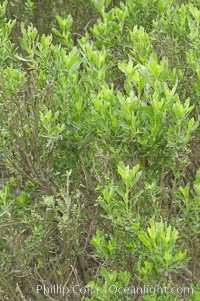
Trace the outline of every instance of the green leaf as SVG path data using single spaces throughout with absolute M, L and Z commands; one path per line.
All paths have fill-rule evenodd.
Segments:
M 101 14 L 103 13 L 104 9 L 103 1 L 101 0 L 91 0 L 92 3 L 98 12 Z
M 54 28 L 53 26 L 52 31 L 57 37 L 62 38 L 63 38 L 63 34 L 59 32 L 56 28 Z
M 138 236 L 141 241 L 145 247 L 146 246 L 150 251 L 152 248 L 152 246 L 148 236 L 144 231 L 140 231 L 142 232 L 139 232 Z

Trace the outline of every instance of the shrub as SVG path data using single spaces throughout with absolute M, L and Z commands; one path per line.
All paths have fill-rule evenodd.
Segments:
M 127 292 L 129 286 L 170 287 L 189 284 L 193 287 L 198 288 L 199 210 L 199 174 L 197 164 L 189 182 L 187 174 L 192 139 L 198 139 L 199 53 L 199 9 L 195 2 L 179 5 L 178 1 L 128 1 L 112 8 L 111 1 L 91 1 L 101 17 L 80 39 L 74 40 L 72 15 L 56 17 L 57 25 L 53 27 L 52 33 L 42 34 L 31 24 L 20 23 L 21 34 L 18 40 L 19 46 L 11 42 L 11 31 L 16 21 L 7 21 L 5 17 L 7 1 L 0 5 L 0 147 L 3 161 L 13 177 L 0 191 L 1 237 L 0 251 L 2 260 L 0 277 L 1 295 L 4 300 L 34 299 L 43 300 L 52 296 L 37 291 L 37 285 L 59 284 L 64 287 L 85 286 L 86 294 L 68 294 L 71 300 L 131 300 L 133 292 Z M 139 293 L 142 300 L 184 300 L 185 296 L 175 296 L 158 291 L 153 295 Z M 199 295 L 196 289 L 190 300 Z M 120 288 L 114 294 L 110 287 Z M 53 295 L 62 301 L 65 297 Z M 87 293 L 89 286 L 94 291 Z M 33 1 L 28 1 L 29 9 Z

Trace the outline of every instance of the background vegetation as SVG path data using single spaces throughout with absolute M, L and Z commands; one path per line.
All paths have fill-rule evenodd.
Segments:
M 154 294 L 138 294 L 135 300 L 163 301 L 180 300 L 200 300 L 199 284 L 200 274 L 199 254 L 200 244 L 200 187 L 199 154 L 200 146 L 199 117 L 200 95 L 200 6 L 199 1 L 160 0 L 156 1 L 140 0 L 115 1 L 105 0 L 79 1 L 12 1 L 0 4 L 0 129 L 1 173 L 0 208 L 0 254 L 0 300 L 105 300 L 133 300 L 133 293 L 127 293 L 126 289 L 132 287 L 192 287 L 193 294 L 163 294 L 159 291 Z M 70 287 L 89 287 L 93 289 L 92 295 L 87 289 L 76 294 L 72 291 L 65 296 L 36 290 L 38 285 L 49 287 L 55 284 Z M 113 285 L 122 289 L 112 294 L 109 288 Z

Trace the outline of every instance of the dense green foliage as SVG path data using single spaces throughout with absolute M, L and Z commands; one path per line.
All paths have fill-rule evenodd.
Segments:
M 7 19 L 13 15 L 11 6 L 6 14 L 7 0 L 0 7 L 0 142 L 1 160 L 11 177 L 0 189 L 0 251 L 1 255 L 0 294 L 2 300 L 67 300 L 65 295 L 38 291 L 38 286 L 61 285 L 72 289 L 66 296 L 71 300 L 101 301 L 118 300 L 133 300 L 133 294 L 128 288 L 147 286 L 164 288 L 183 287 L 191 288 L 190 294 L 163 293 L 159 290 L 154 293 L 137 295 L 138 300 L 158 301 L 187 300 L 200 300 L 199 286 L 200 272 L 199 256 L 200 242 L 200 176 L 198 150 L 199 146 L 200 72 L 200 6 L 198 1 L 161 0 L 157 1 L 140 0 L 128 0 L 124 2 L 105 0 L 68 1 L 76 9 L 80 3 L 89 11 L 88 19 L 83 18 L 83 10 L 69 16 L 66 11 L 54 17 L 63 3 L 55 4 L 52 15 L 46 12 L 52 27 L 52 34 L 49 27 L 37 29 L 31 22 L 37 25 L 35 14 L 39 9 L 35 1 L 26 1 L 26 9 L 21 13 L 25 21 L 20 23 L 20 35 L 17 42 L 14 29 L 19 27 L 19 21 Z M 77 291 L 85 286 L 85 291 Z

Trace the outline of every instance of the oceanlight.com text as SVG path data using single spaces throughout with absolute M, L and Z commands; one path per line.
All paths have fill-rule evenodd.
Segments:
M 154 286 L 142 285 L 144 286 L 133 286 L 121 287 L 116 285 L 112 285 L 105 290 L 112 295 L 147 295 L 152 296 L 165 294 L 165 295 L 169 294 L 178 295 L 190 295 L 194 294 L 194 288 L 190 287 L 162 287 L 158 285 Z M 60 295 L 65 296 L 70 294 L 79 295 L 97 295 L 102 293 L 105 289 L 103 288 L 86 286 L 82 287 L 78 284 L 70 287 L 63 285 L 53 284 L 55 285 L 47 285 L 41 284 L 36 287 L 37 294 L 43 294 L 48 296 L 55 295 Z

